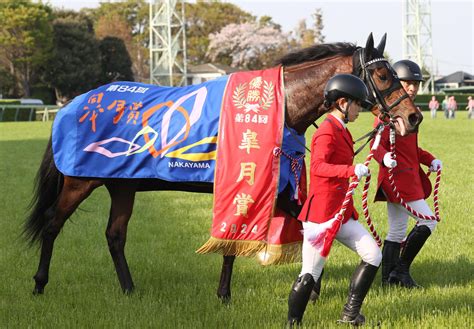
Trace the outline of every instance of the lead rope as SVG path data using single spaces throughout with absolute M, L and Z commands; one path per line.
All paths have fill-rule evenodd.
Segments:
M 441 175 L 441 169 L 437 169 L 437 174 L 435 182 L 433 195 L 435 215 L 433 216 L 429 216 L 418 212 L 407 204 L 401 196 L 396 188 L 394 179 L 393 174 L 393 168 L 389 168 L 388 172 L 389 174 L 388 178 L 393 191 L 396 196 L 396 198 L 400 200 L 400 204 L 411 214 L 419 219 L 440 221 L 439 210 L 439 201 L 438 197 L 439 187 Z M 391 154 L 394 160 L 396 160 L 395 147 L 395 129 L 391 126 L 390 133 L 390 148 Z M 428 176 L 430 173 L 428 171 Z
M 379 247 L 383 244 L 380 237 L 376 231 L 369 214 L 367 204 L 367 196 L 368 190 L 370 183 L 370 169 L 369 171 L 369 175 L 365 177 L 365 181 L 363 197 L 363 209 L 365 218 L 370 231 Z M 358 185 L 360 181 L 355 176 L 351 181 L 341 208 L 339 212 L 336 216 L 336 220 L 338 220 L 342 222 L 347 206 L 352 198 L 353 192 Z M 370 152 L 367 156 L 364 165 L 368 167 L 374 155 L 374 151 L 377 149 L 380 142 L 381 134 L 385 126 L 381 125 L 378 128 L 374 142 Z M 365 205 L 364 202 L 364 197 L 365 199 Z
M 365 177 L 365 182 L 362 195 L 362 205 L 364 216 L 370 231 L 372 234 L 376 242 L 379 247 L 382 245 L 382 241 L 380 237 L 376 231 L 369 213 L 368 204 L 368 192 L 370 185 L 371 179 L 371 175 Z M 384 128 L 384 124 L 378 127 L 376 138 L 371 148 L 371 154 L 370 152 L 367 158 L 372 159 L 374 152 L 378 147 L 380 143 L 381 135 Z M 364 165 L 368 166 L 369 162 L 365 161 Z

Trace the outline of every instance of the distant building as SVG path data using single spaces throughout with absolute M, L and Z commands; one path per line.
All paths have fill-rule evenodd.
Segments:
M 193 84 L 197 84 L 220 77 L 220 76 L 227 75 L 231 73 L 239 71 L 239 69 L 233 68 L 229 66 L 218 64 L 205 63 L 207 64 L 196 65 L 196 66 L 192 65 L 188 65 L 187 70 L 187 84 L 189 85 Z
M 458 71 L 443 77 L 435 81 L 435 92 L 454 93 L 474 93 L 474 76 L 468 73 L 462 71 Z

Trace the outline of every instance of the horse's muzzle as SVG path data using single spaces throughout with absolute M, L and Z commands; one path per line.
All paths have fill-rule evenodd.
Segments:
M 421 123 L 423 119 L 423 115 L 422 115 L 421 111 L 416 112 L 418 113 L 413 113 L 408 116 L 408 122 L 413 129 L 416 129 Z

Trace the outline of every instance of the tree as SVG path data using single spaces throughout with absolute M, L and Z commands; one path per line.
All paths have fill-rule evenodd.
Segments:
M 322 31 L 324 27 L 322 14 L 322 10 L 318 7 L 312 15 L 313 21 L 314 37 L 314 41 L 317 45 L 318 44 L 324 43 L 325 39 L 325 37 L 322 33 Z
M 277 30 L 281 32 L 281 25 L 274 22 L 272 17 L 270 16 L 264 15 L 260 17 L 258 23 L 260 27 L 267 26 L 273 27 Z
M 303 48 L 318 44 L 324 43 L 325 38 L 322 32 L 324 26 L 323 23 L 322 12 L 319 8 L 311 15 L 312 19 L 312 28 L 308 28 L 307 24 L 305 19 L 299 21 L 295 31 L 296 33 L 296 42 L 299 46 Z
M 241 24 L 230 24 L 224 27 L 219 33 L 211 34 L 208 55 L 212 61 L 226 62 L 234 67 L 240 67 L 248 69 L 257 69 L 273 64 L 265 54 L 274 51 L 287 42 L 286 36 L 282 33 L 272 26 L 265 26 L 261 27 L 254 23 L 245 23 Z
M 89 30 L 88 24 L 83 21 L 80 14 L 76 15 L 69 13 L 66 16 L 59 11 L 53 23 L 54 39 L 53 37 L 54 46 L 53 55 L 45 72 L 44 80 L 48 82 L 50 87 L 55 89 L 57 100 L 63 102 L 91 89 L 97 86 L 100 79 L 101 72 L 101 63 L 98 43 L 94 36 Z
M 131 48 L 132 42 L 132 28 L 128 25 L 126 21 L 122 19 L 118 13 L 113 12 L 100 17 L 99 18 L 95 25 L 95 34 L 98 39 L 102 39 L 106 37 L 115 37 L 121 39 L 125 45 L 129 45 Z
M 199 64 L 207 61 L 206 54 L 210 42 L 209 37 L 211 33 L 217 33 L 228 24 L 239 24 L 249 22 L 255 22 L 255 17 L 248 13 L 242 10 L 234 4 L 217 2 L 206 2 L 198 0 L 196 3 L 185 3 L 186 30 L 187 58 L 190 63 L 195 64 Z
M 306 21 L 307 20 L 303 19 L 299 21 L 296 31 L 299 46 L 303 48 L 308 47 L 314 45 L 315 34 L 313 30 L 307 28 Z
M 9 98 L 11 97 L 14 98 L 16 97 L 15 90 L 15 76 L 11 75 L 9 71 L 4 68 L 0 66 L 0 97 Z
M 101 59 L 102 73 L 100 81 L 103 85 L 110 82 L 121 80 L 132 81 L 134 80 L 132 70 L 132 62 L 122 39 L 111 37 L 106 37 L 100 41 L 99 47 L 101 54 Z
M 132 66 L 133 74 L 138 81 L 145 81 L 149 79 L 149 58 L 148 54 L 149 36 L 149 4 L 143 0 L 128 0 L 119 2 L 109 3 L 102 2 L 98 8 L 84 10 L 95 22 L 96 37 L 100 39 L 110 36 L 122 39 L 132 60 Z
M 34 4 L 29 1 L 24 0 L 16 1 L 7 0 L 0 3 L 0 45 L 0 62 L 5 69 L 15 78 L 15 89 L 13 93 L 17 96 L 30 96 L 32 83 L 37 77 L 39 70 L 48 60 L 50 56 L 52 43 L 52 30 L 51 26 L 52 16 L 52 12 L 50 8 L 41 4 Z

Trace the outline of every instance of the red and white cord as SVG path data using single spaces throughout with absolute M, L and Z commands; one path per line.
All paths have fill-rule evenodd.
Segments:
M 431 216 L 423 214 L 419 212 L 414 209 L 409 205 L 404 200 L 400 195 L 396 187 L 394 178 L 393 173 L 393 168 L 389 168 L 388 173 L 389 174 L 388 178 L 393 191 L 396 196 L 397 200 L 400 200 L 400 204 L 410 213 L 414 216 L 420 219 L 427 220 L 433 220 L 440 221 L 439 210 L 439 197 L 438 199 L 440 181 L 441 175 L 441 169 L 438 169 L 434 187 L 433 194 L 434 205 L 435 215 Z M 395 147 L 395 132 L 394 128 L 390 128 L 390 148 L 391 154 L 394 160 L 396 160 Z

